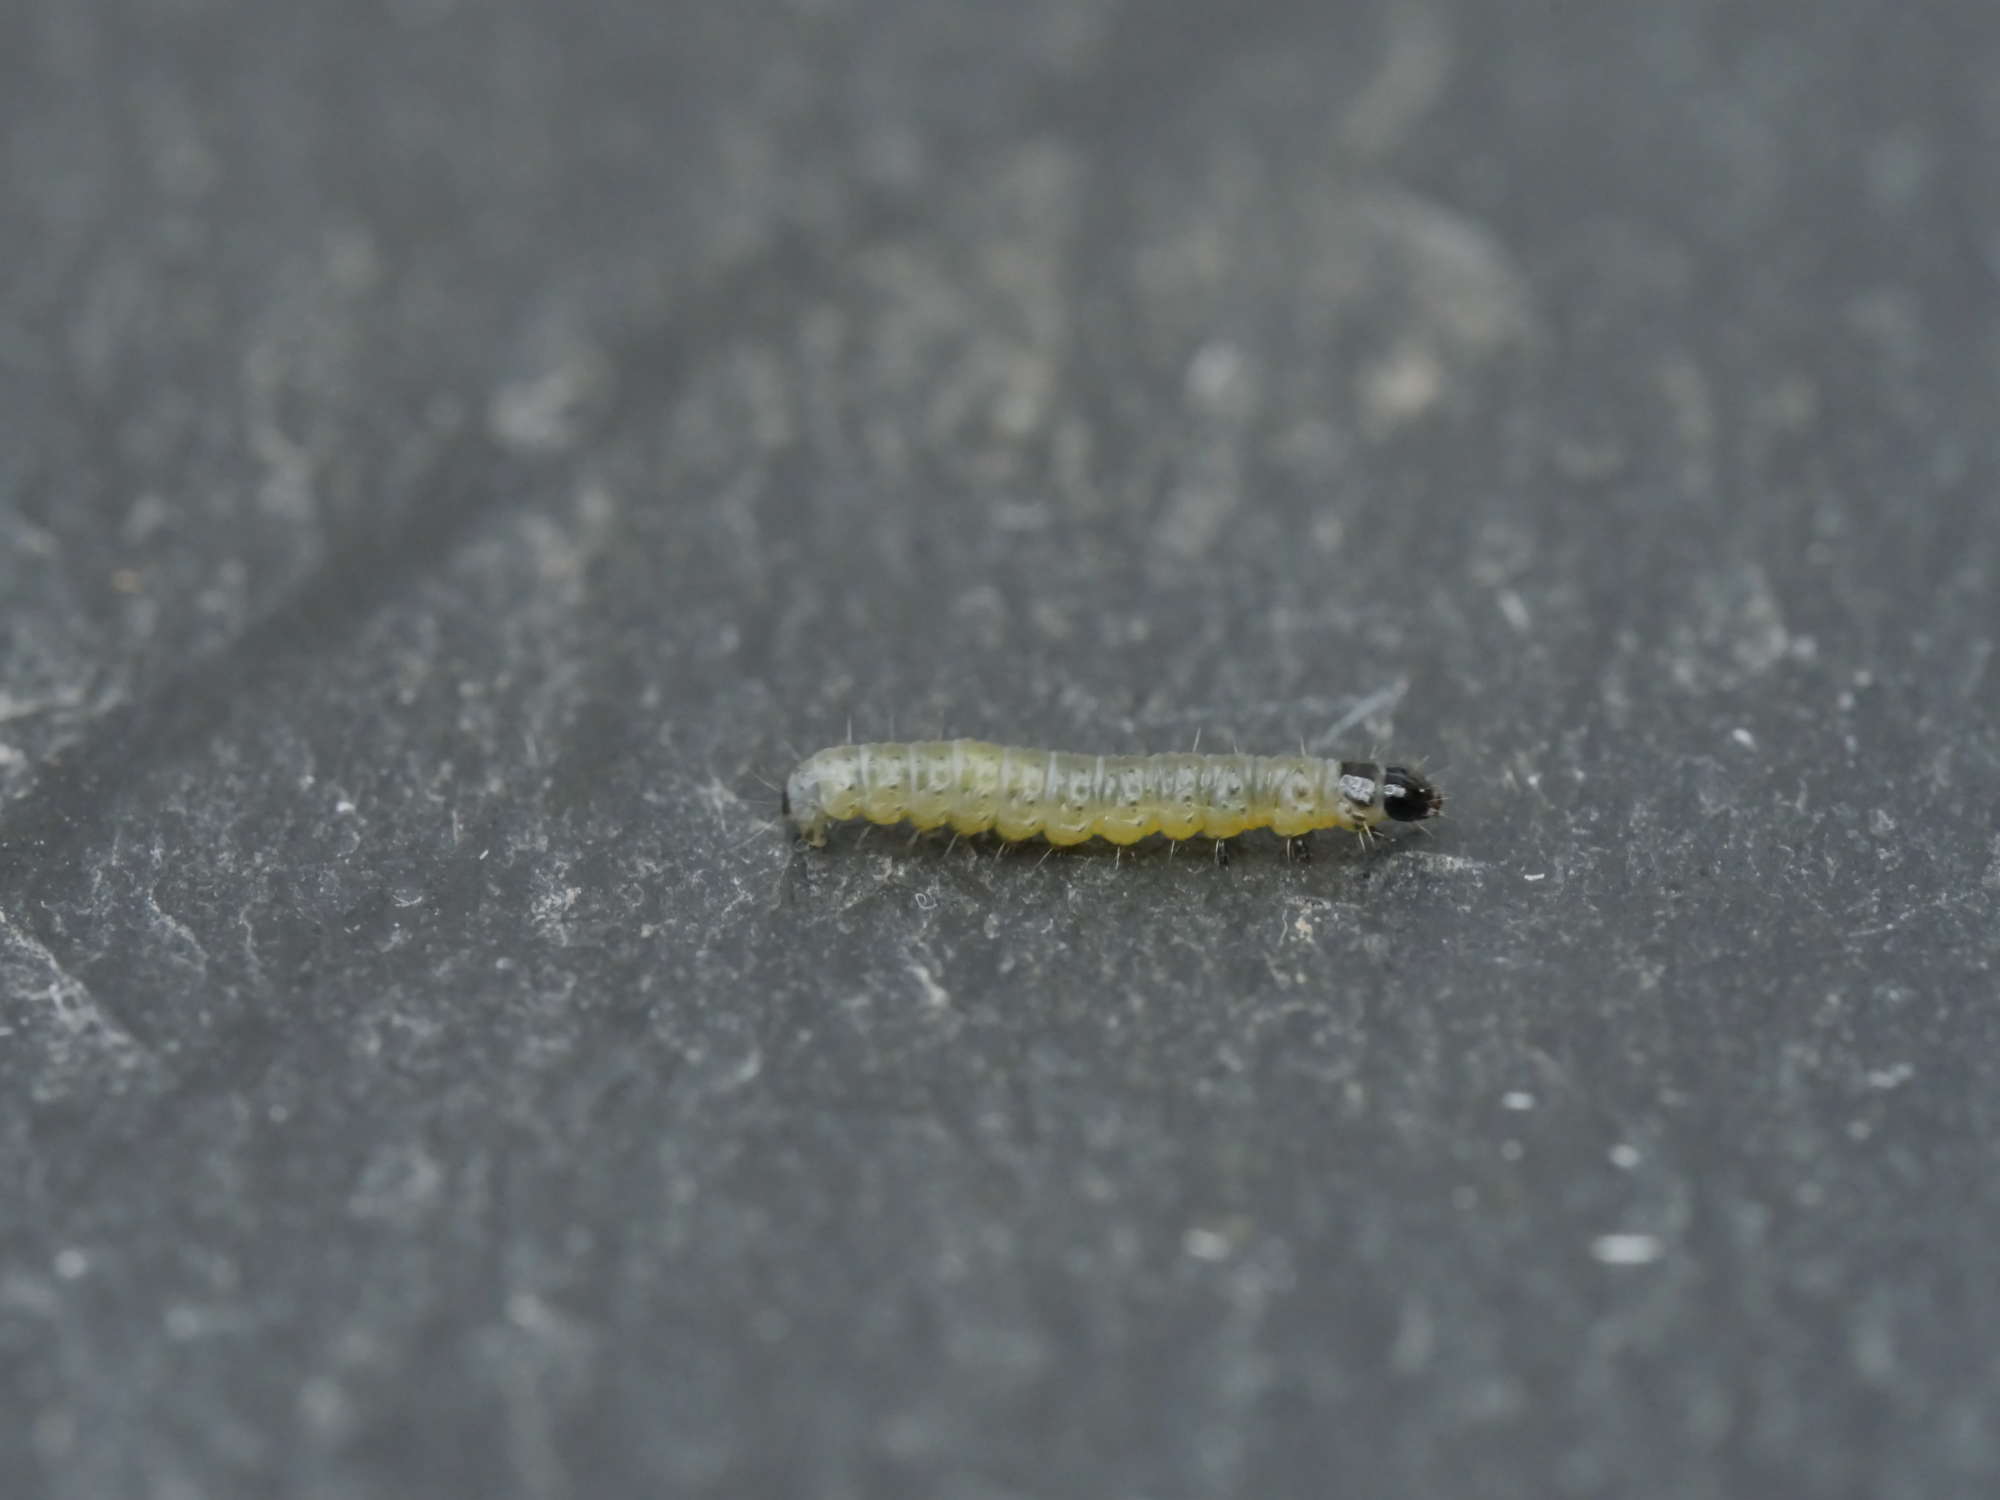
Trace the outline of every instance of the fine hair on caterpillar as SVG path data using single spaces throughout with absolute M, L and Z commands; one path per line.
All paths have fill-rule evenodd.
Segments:
M 961 836 L 991 832 L 1006 843 L 1041 838 L 1056 846 L 1080 844 L 1096 836 L 1124 846 L 1157 833 L 1173 841 L 1205 836 L 1221 841 L 1263 827 L 1290 841 L 1320 829 L 1347 829 L 1369 844 L 1390 824 L 1420 824 L 1441 814 L 1445 797 L 1429 779 L 1408 767 L 1309 756 L 1177 753 L 1105 756 L 1006 746 L 971 739 L 838 745 L 801 760 L 788 777 L 781 799 L 783 813 L 807 845 L 824 846 L 834 822 L 907 823 L 920 830 L 948 827 Z

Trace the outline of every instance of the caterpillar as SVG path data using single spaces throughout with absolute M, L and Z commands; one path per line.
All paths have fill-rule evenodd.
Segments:
M 879 824 L 912 823 L 920 830 L 949 826 L 960 835 L 993 832 L 1009 843 L 1043 836 L 1051 845 L 1074 845 L 1098 836 L 1124 846 L 1158 832 L 1173 841 L 1205 835 L 1221 841 L 1260 827 L 1291 840 L 1325 827 L 1351 830 L 1370 843 L 1385 823 L 1417 823 L 1441 814 L 1445 797 L 1425 776 L 1401 766 L 1297 756 L 1173 754 L 1102 756 L 1022 748 L 964 739 L 843 745 L 816 751 L 792 770 L 782 794 L 782 811 L 808 845 L 825 846 L 832 823 L 860 819 Z

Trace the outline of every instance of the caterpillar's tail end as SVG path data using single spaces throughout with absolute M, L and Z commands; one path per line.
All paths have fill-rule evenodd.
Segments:
M 1383 810 L 1391 820 L 1402 822 L 1418 822 L 1439 816 L 1443 810 L 1445 799 L 1441 789 L 1420 774 L 1403 767 L 1393 766 L 1384 770 L 1382 801 Z
M 793 772 L 781 794 L 781 812 L 803 841 L 813 847 L 822 847 L 827 843 L 829 822 L 821 804 L 817 783 L 801 770 Z

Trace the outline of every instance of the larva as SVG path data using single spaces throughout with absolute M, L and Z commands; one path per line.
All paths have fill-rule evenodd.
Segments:
M 861 819 L 880 824 L 911 823 L 921 830 L 948 826 L 965 835 L 994 831 L 1005 841 L 1042 837 L 1058 846 L 1102 837 L 1122 846 L 1158 832 L 1175 841 L 1205 835 L 1221 841 L 1260 827 L 1290 839 L 1327 827 L 1355 831 L 1367 842 L 1384 822 L 1414 823 L 1439 815 L 1445 798 L 1427 778 L 1404 767 L 1298 756 L 1172 754 L 1101 756 L 1005 746 L 970 740 L 840 745 L 812 753 L 791 772 L 783 793 L 783 810 L 808 845 L 823 846 L 834 822 Z

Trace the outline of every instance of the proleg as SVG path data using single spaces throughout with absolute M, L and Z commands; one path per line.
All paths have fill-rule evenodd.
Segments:
M 1102 756 L 1006 746 L 971 740 L 839 745 L 813 753 L 792 770 L 783 792 L 783 810 L 806 844 L 824 846 L 832 824 L 853 820 L 935 829 L 948 826 L 963 836 L 992 832 L 1007 842 L 1041 837 L 1054 845 L 1073 845 L 1098 836 L 1123 846 L 1157 833 L 1176 841 L 1205 835 L 1219 840 L 1264 827 L 1287 839 L 1328 828 L 1355 831 L 1367 841 L 1388 823 L 1419 823 L 1442 813 L 1445 797 L 1426 777 L 1405 767 L 1303 756 L 1173 754 Z

